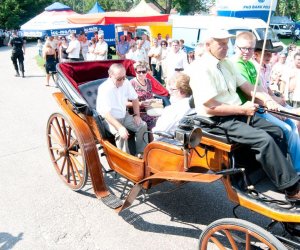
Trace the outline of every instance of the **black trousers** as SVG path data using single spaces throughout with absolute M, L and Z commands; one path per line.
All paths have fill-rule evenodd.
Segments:
M 13 52 L 11 58 L 12 61 L 15 69 L 18 73 L 19 71 L 20 68 L 20 71 L 24 73 L 25 72 L 24 67 L 24 58 L 23 51 L 19 51 L 21 52 Z M 19 67 L 18 65 L 19 63 Z
M 224 117 L 213 117 L 212 119 L 219 123 L 217 127 L 207 127 L 204 129 L 211 133 L 224 135 L 227 133 L 228 138 L 233 142 L 244 144 L 249 146 L 255 153 L 256 160 L 260 163 L 263 169 L 273 183 L 279 190 L 283 190 L 293 185 L 299 181 L 299 177 L 295 171 L 291 163 L 286 159 L 287 149 L 287 143 L 282 130 L 277 126 L 258 116 L 253 116 L 249 125 L 246 122 L 248 117 L 242 116 L 228 116 Z

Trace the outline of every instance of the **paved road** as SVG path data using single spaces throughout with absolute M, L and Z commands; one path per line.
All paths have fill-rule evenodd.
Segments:
M 133 249 L 159 249 L 163 250 L 172 249 L 196 249 L 199 235 L 205 226 L 216 219 L 224 217 L 232 217 L 231 211 L 233 204 L 227 201 L 226 195 L 223 190 L 223 186 L 219 183 L 209 185 L 189 184 L 173 193 L 153 196 L 145 202 L 137 200 L 133 207 L 119 215 L 95 198 L 89 182 L 83 193 L 77 193 L 68 189 L 57 176 L 51 164 L 46 145 L 46 125 L 49 115 L 59 109 L 50 93 L 57 91 L 54 87 L 45 87 L 45 74 L 37 65 L 34 58 L 36 51 L 34 44 L 28 44 L 25 63 L 26 78 L 16 78 L 10 58 L 10 50 L 5 47 L 0 48 L 0 70 L 1 74 L 0 91 L 1 118 L 0 125 L 0 249 L 28 249 L 32 250 L 39 249 L 99 249 L 103 250 L 108 249 L 120 250 Z M 238 210 L 244 218 L 260 223 L 261 218 L 241 208 Z M 111 176 L 106 176 L 113 190 L 117 195 L 121 188 L 121 184 L 115 181 Z M 160 187 L 165 190 L 171 186 L 167 184 Z

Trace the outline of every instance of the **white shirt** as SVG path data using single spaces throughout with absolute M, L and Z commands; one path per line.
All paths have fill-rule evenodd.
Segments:
M 195 112 L 195 110 L 191 108 L 190 107 L 189 102 L 189 98 L 188 97 L 180 100 L 175 103 L 168 106 L 164 108 L 161 115 L 158 119 L 156 123 L 156 125 L 152 130 L 153 132 L 158 131 L 163 131 L 171 134 L 174 135 L 174 134 L 179 122 L 184 116 Z
M 219 102 L 230 105 L 241 105 L 241 101 L 236 91 L 237 88 L 246 82 L 244 78 L 238 71 L 233 63 L 228 59 L 219 60 L 211 55 L 210 53 L 206 53 L 198 60 L 193 61 L 190 65 L 189 71 L 190 81 L 190 87 L 192 88 L 195 105 L 196 112 L 200 115 L 207 116 L 212 116 L 207 114 L 204 105 L 208 100 L 214 99 Z M 218 64 L 220 65 L 220 69 L 218 69 Z
M 113 82 L 111 78 L 109 78 L 99 86 L 98 91 L 96 106 L 96 110 L 100 115 L 105 116 L 109 112 L 113 117 L 117 119 L 121 119 L 125 117 L 126 113 L 126 105 L 129 100 L 137 100 L 138 96 L 131 83 L 126 79 L 121 87 L 117 88 Z
M 68 56 L 70 59 L 75 58 L 79 58 L 81 46 L 79 41 L 76 38 L 75 40 L 71 40 L 68 47 L 66 52 L 68 53 Z
M 149 52 L 150 48 L 150 42 L 148 40 L 144 40 L 143 45 L 142 43 L 142 48 L 144 48 L 147 54 Z
M 101 44 L 99 41 L 96 45 L 94 52 L 95 53 L 105 53 L 102 55 L 96 54 L 96 60 L 105 60 L 107 59 L 108 45 L 104 40 Z
M 156 46 L 152 46 L 150 49 L 150 50 L 148 54 L 149 57 L 151 57 L 151 64 L 158 64 L 161 60 L 161 56 L 162 50 L 160 46 L 154 47 Z M 154 55 L 159 55 L 159 57 L 155 57 Z
M 173 50 L 170 50 L 167 55 L 166 59 L 167 71 L 167 77 L 171 77 L 175 72 L 175 69 L 186 69 L 188 65 L 187 56 L 187 55 L 184 51 L 180 50 L 176 53 L 175 54 Z

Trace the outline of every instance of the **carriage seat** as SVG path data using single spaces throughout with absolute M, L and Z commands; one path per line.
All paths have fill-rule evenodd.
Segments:
M 108 79 L 106 78 L 101 78 L 103 79 L 98 79 L 93 81 L 87 82 L 83 84 L 79 85 L 79 87 L 78 87 L 82 95 L 87 102 L 90 108 L 92 109 L 96 109 L 96 103 L 98 91 L 98 87 L 104 82 Z

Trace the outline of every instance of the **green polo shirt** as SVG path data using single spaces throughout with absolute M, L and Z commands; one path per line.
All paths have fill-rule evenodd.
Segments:
M 244 78 L 253 85 L 254 85 L 256 81 L 257 73 L 256 69 L 254 65 L 251 61 L 244 61 L 241 59 L 239 59 L 235 61 L 235 63 L 239 71 Z M 237 92 L 242 102 L 243 103 L 244 103 L 248 100 L 245 94 L 244 94 L 238 87 Z

